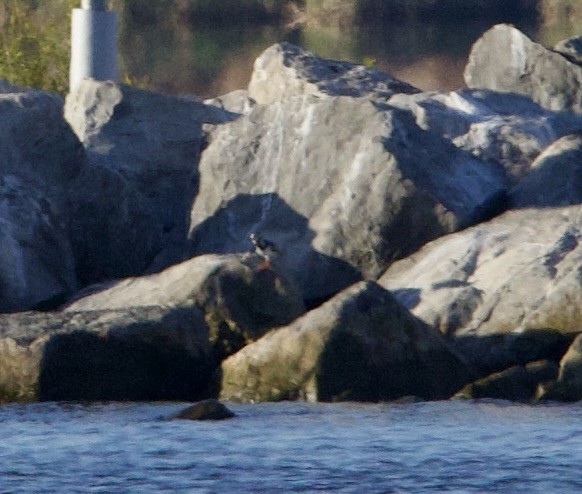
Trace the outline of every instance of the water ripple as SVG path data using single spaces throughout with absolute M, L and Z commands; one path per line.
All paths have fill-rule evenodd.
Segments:
M 182 404 L 56 404 L 12 405 L 0 407 L 0 426 L 3 438 L 0 453 L 0 493 L 65 492 L 69 493 L 176 492 L 192 493 L 273 492 L 413 493 L 418 492 L 582 492 L 579 467 L 582 463 L 582 405 L 527 406 L 485 400 L 481 402 L 442 402 L 401 405 L 321 404 L 292 403 L 249 405 L 229 405 L 238 415 L 234 420 L 214 423 L 158 420 L 186 406 Z

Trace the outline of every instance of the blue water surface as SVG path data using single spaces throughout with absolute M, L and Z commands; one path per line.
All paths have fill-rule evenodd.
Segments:
M 528 406 L 496 401 L 447 401 L 409 404 L 322 404 L 290 403 L 249 405 L 227 404 L 238 416 L 222 422 L 197 422 L 164 419 L 189 404 L 41 404 L 0 406 L 0 493 L 223 493 L 342 492 L 346 493 L 487 492 L 569 493 L 582 492 L 582 403 Z

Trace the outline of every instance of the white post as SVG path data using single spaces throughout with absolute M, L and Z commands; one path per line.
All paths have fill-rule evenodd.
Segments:
M 118 81 L 117 62 L 117 16 L 115 12 L 107 11 L 106 0 L 81 0 L 81 8 L 73 9 L 72 14 L 71 39 L 71 54 L 69 88 L 71 92 L 83 78 Z

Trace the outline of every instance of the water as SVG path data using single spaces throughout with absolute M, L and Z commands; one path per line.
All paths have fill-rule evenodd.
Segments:
M 493 401 L 485 402 L 442 402 L 399 405 L 319 404 L 291 403 L 228 406 L 239 416 L 224 422 L 161 421 L 187 404 L 6 405 L 0 408 L 0 493 L 143 493 L 339 492 L 350 493 L 477 492 L 582 493 L 582 404 L 528 406 Z
M 195 25 L 171 16 L 165 21 L 146 22 L 135 19 L 123 19 L 119 44 L 122 70 L 131 82 L 161 92 L 177 94 L 189 93 L 204 97 L 212 97 L 247 86 L 254 61 L 266 48 L 279 41 L 287 41 L 303 47 L 323 57 L 363 63 L 367 60 L 374 60 L 377 67 L 423 90 L 450 90 L 464 87 L 463 72 L 472 44 L 496 22 L 510 22 L 536 41 L 548 46 L 579 33 L 582 23 L 574 19 L 562 19 L 547 13 L 536 18 L 527 19 L 519 12 L 508 12 L 504 17 L 497 19 L 434 19 L 421 21 L 384 19 L 373 22 L 358 22 L 344 26 L 335 24 L 310 24 L 293 29 L 280 24 L 258 24 L 214 25 L 201 22 Z

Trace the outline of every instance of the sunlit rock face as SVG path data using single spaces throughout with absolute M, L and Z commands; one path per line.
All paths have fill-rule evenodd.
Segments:
M 307 94 L 279 95 L 283 99 L 267 104 L 254 104 L 235 121 L 217 127 L 210 135 L 210 144 L 203 152 L 199 166 L 200 188 L 192 209 L 190 229 L 191 253 L 240 251 L 249 249 L 248 234 L 255 231 L 272 240 L 281 248 L 277 261 L 298 283 L 306 300 L 322 300 L 362 277 L 376 277 L 395 259 L 408 255 L 429 240 L 490 217 L 498 208 L 506 189 L 506 173 L 502 166 L 481 161 L 436 133 L 420 128 L 409 111 L 401 110 L 370 97 L 332 96 L 321 91 L 314 95 L 309 88 Z M 365 89 L 355 95 L 369 96 Z
M 566 207 L 537 209 L 522 209 L 508 212 L 488 222 L 431 242 L 407 259 L 394 263 L 378 281 L 389 290 L 418 317 L 455 340 L 473 363 L 485 372 L 493 372 L 541 358 L 560 359 L 569 341 L 581 330 L 582 282 L 580 275 L 582 217 L 579 205 Z
M 427 131 L 436 133 L 448 139 L 456 146 L 469 152 L 476 157 L 485 161 L 498 163 L 505 168 L 510 182 L 514 185 L 527 175 L 535 160 L 545 148 L 561 137 L 580 131 L 582 127 L 582 115 L 566 112 L 556 112 L 546 109 L 526 96 L 513 93 L 498 92 L 488 89 L 462 89 L 451 92 L 429 92 L 417 94 L 396 94 L 387 101 L 389 105 L 411 112 L 418 126 Z
M 513 92 L 525 95 L 546 108 L 556 111 L 568 110 L 580 113 L 582 108 L 582 67 L 563 54 L 547 49 L 531 40 L 517 29 L 509 25 L 497 25 L 485 33 L 473 46 L 465 72 L 465 81 L 470 88 L 485 88 L 497 91 Z
M 318 57 L 312 53 L 292 44 L 286 42 L 274 45 L 261 54 L 256 60 L 248 89 L 250 97 L 260 104 L 267 104 L 300 95 L 311 94 L 360 97 L 364 96 L 385 98 L 397 93 L 416 93 L 421 92 L 412 86 L 378 70 L 344 61 L 329 60 Z

